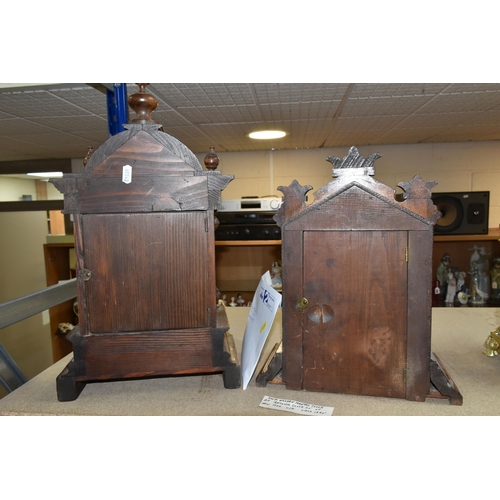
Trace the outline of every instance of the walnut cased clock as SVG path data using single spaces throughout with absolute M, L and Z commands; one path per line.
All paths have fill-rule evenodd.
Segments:
M 306 193 L 313 187 L 302 186 L 295 181 L 288 187 L 278 187 L 284 194 L 283 203 L 275 218 L 282 231 L 283 291 L 283 381 L 289 389 L 399 398 L 423 402 L 429 394 L 431 383 L 431 297 L 433 226 L 440 214 L 431 200 L 431 190 L 435 182 L 425 182 L 417 175 L 409 182 L 399 184 L 403 191 L 401 199 L 396 199 L 395 191 L 374 179 L 374 162 L 381 155 L 375 154 L 364 159 L 353 146 L 345 158 L 328 157 L 334 165 L 333 174 L 334 180 L 314 193 L 314 200 L 306 205 Z
M 233 178 L 214 170 L 204 171 L 196 156 L 183 144 L 165 132 L 150 116 L 157 104 L 156 99 L 145 91 L 146 84 L 139 84 L 141 90 L 128 99 L 138 117 L 125 126 L 126 130 L 108 139 L 88 157 L 83 174 L 67 174 L 51 181 L 64 195 L 64 213 L 73 215 L 74 223 L 79 323 L 69 337 L 73 345 L 73 359 L 57 379 L 57 391 L 60 402 L 76 399 L 87 382 L 159 376 L 222 372 L 226 388 L 239 387 L 239 367 L 231 355 L 232 338 L 218 308 L 215 275 L 214 211 L 218 208 L 221 192 Z

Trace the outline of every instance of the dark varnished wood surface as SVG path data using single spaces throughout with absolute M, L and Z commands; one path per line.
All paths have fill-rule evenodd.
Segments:
M 162 330 L 210 326 L 210 309 L 215 309 L 215 282 L 212 290 L 207 289 L 206 283 L 209 277 L 206 266 L 200 264 L 207 256 L 207 216 L 206 212 L 184 213 L 163 213 L 152 214 L 83 215 L 83 239 L 85 243 L 83 266 L 91 272 L 91 277 L 85 284 L 87 303 L 88 332 L 93 333 L 147 330 Z
M 425 182 L 419 176 L 398 185 L 405 191 L 401 199 L 396 200 L 395 191 L 372 178 L 374 173 L 373 162 L 379 155 L 372 155 L 364 160 L 355 148 L 351 148 L 344 160 L 332 157 L 334 180 L 313 193 L 314 199 L 310 204 L 305 204 L 305 196 L 312 186 L 302 186 L 295 181 L 287 187 L 278 187 L 284 194 L 284 202 L 274 217 L 282 231 L 283 279 L 283 380 L 289 388 L 363 395 L 402 398 L 423 402 L 430 388 L 431 271 L 433 226 L 439 215 L 430 198 L 434 182 Z M 303 296 L 308 304 L 301 309 L 297 303 Z
M 406 272 L 405 250 L 407 243 L 407 233 L 403 231 L 384 232 L 380 231 L 342 231 L 327 235 L 318 231 L 306 231 L 304 237 L 304 254 L 308 256 L 304 266 L 304 295 L 310 304 L 304 311 L 304 338 L 303 387 L 307 390 L 393 397 L 405 397 L 404 372 L 406 365 Z
M 224 377 L 227 388 L 238 388 L 240 371 L 225 348 L 227 327 L 218 327 L 216 305 L 214 211 L 219 205 L 221 192 L 233 178 L 216 171 L 205 172 L 196 157 L 185 145 L 166 133 L 149 117 L 156 100 L 145 92 L 146 84 L 142 84 L 140 95 L 130 96 L 138 118 L 122 132 L 110 138 L 86 158 L 84 173 L 65 176 L 51 181 L 65 196 L 65 213 L 74 214 L 78 301 L 80 315 L 78 328 L 68 337 L 73 344 L 74 360 L 58 379 L 58 396 L 62 402 L 75 399 L 82 389 L 81 382 L 164 375 L 212 372 L 230 370 Z

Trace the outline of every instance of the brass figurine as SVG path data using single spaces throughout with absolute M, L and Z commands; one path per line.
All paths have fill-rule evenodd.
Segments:
M 499 355 L 500 341 L 500 327 L 492 331 L 483 345 L 487 348 L 482 353 L 487 356 L 492 357 Z

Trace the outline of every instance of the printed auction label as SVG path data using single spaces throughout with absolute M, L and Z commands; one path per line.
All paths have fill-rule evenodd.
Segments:
M 269 397 L 265 395 L 259 406 L 270 409 L 290 412 L 303 415 L 324 416 L 332 416 L 334 408 L 325 406 L 313 405 L 292 400 Z

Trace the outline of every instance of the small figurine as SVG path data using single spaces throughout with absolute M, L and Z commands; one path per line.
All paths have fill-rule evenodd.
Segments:
M 278 262 L 279 261 L 274 261 L 272 267 L 270 275 L 271 277 L 271 286 L 275 289 L 281 290 L 282 286 L 282 269 Z
M 475 250 L 470 260 L 471 266 L 469 273 L 471 275 L 469 301 L 473 305 L 485 305 L 489 297 L 489 265 L 488 254 L 486 253 L 484 248 L 480 248 L 474 245 L 474 247 L 468 250 Z
M 451 270 L 448 272 L 447 283 L 447 292 L 445 302 L 447 304 L 452 305 L 454 302 L 455 297 L 457 280 L 456 279 L 454 274 Z
M 449 254 L 445 253 L 442 258 L 436 272 L 436 278 L 439 282 L 440 289 L 441 295 L 441 299 L 445 299 L 447 292 L 448 269 L 451 262 L 451 258 Z
M 499 355 L 500 345 L 500 327 L 491 332 L 484 344 L 485 348 L 486 348 L 483 352 L 484 355 L 491 357 Z
M 236 301 L 238 306 L 244 306 L 245 302 L 244 299 L 243 299 L 241 294 L 239 294 L 237 295 L 237 299 Z
M 484 246 L 479 249 L 479 258 L 477 261 L 477 265 L 479 273 L 479 279 L 478 286 L 482 293 L 485 301 L 489 300 L 490 292 L 490 273 L 489 275 L 490 268 L 489 257 L 490 253 L 486 253 Z
M 493 261 L 493 266 L 490 272 L 491 281 L 492 295 L 492 301 L 496 303 L 500 303 L 500 257 L 496 257 Z
M 229 304 L 230 307 L 237 307 L 238 304 L 235 301 L 235 297 L 231 297 L 231 302 Z
M 461 292 L 466 293 L 467 289 L 466 288 L 465 282 L 466 272 L 462 271 L 456 271 L 455 274 L 456 279 L 457 277 L 457 282 L 456 289 L 457 295 Z
M 473 305 L 478 305 L 480 306 L 486 304 L 487 295 L 483 293 L 479 287 L 479 271 L 478 266 L 476 261 L 472 261 L 472 269 L 468 272 L 471 276 L 470 281 L 470 285 L 469 302 Z
M 470 262 L 470 266 L 472 270 L 473 264 L 473 263 L 479 260 L 480 258 L 480 256 L 478 252 L 479 248 L 475 244 L 472 248 L 468 249 L 469 251 L 473 250 L 473 254 L 471 255 Z

